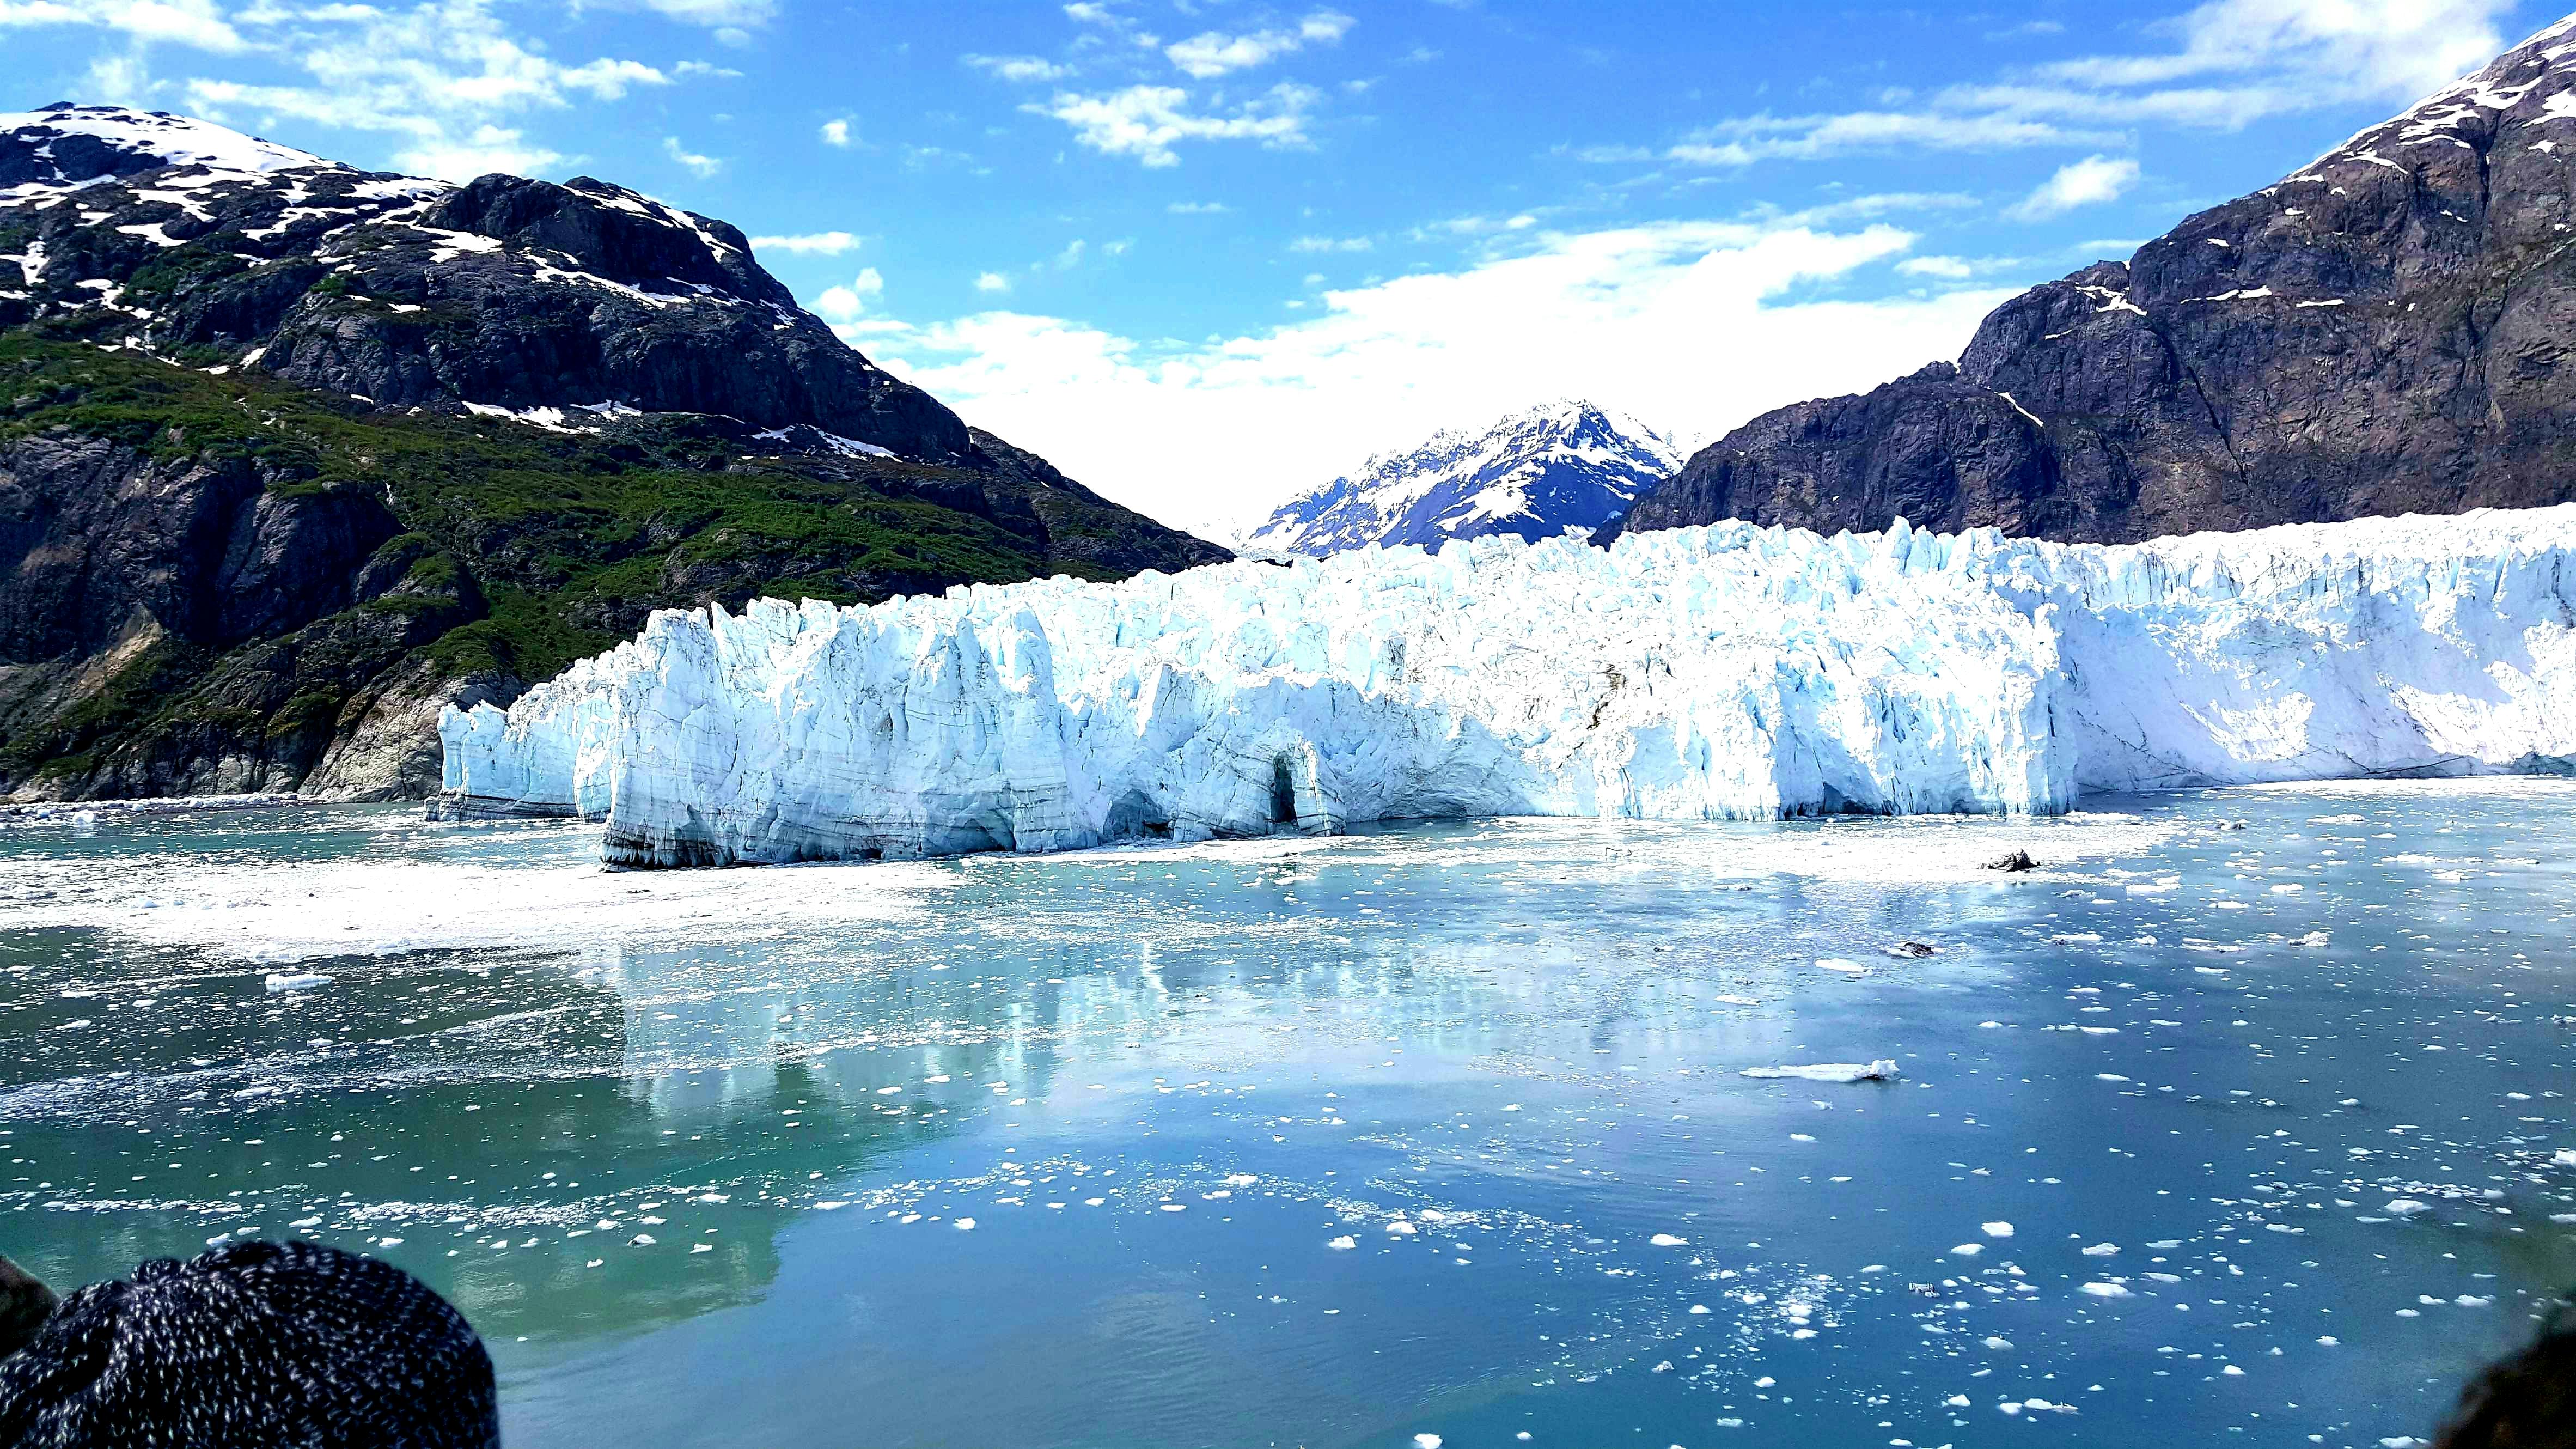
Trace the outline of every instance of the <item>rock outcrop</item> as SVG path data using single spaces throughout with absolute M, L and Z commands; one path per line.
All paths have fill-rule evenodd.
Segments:
M 1825 530 L 1882 528 L 1898 515 L 1939 530 L 1986 526 L 2063 540 L 2109 541 L 2367 516 L 2533 506 L 2576 498 L 2576 104 L 2576 16 L 2393 120 L 2364 132 L 2277 185 L 2196 215 L 2123 262 L 2103 262 L 2022 294 L 1987 317 L 1955 367 L 1940 364 L 1861 396 L 1806 402 L 1761 416 L 1697 454 L 1670 483 L 1641 497 L 1622 526 L 1632 532 L 1733 518 Z
M 638 628 L 652 609 L 800 593 L 847 602 L 1065 572 L 1096 579 L 1222 560 L 1226 552 L 1117 507 L 879 368 L 799 307 L 734 227 L 599 181 L 486 176 L 466 185 L 366 172 L 188 118 L 112 107 L 62 105 L 0 120 L 0 794 L 64 797 L 293 789 L 372 798 L 419 796 L 437 784 L 439 710 L 514 699 L 527 683 Z

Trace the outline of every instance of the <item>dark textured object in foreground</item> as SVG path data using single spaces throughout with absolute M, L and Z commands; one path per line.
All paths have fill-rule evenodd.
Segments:
M 2193 216 L 2122 263 L 2105 261 L 2012 299 L 1987 317 L 1956 365 L 1937 364 L 1864 395 L 1805 402 L 1758 417 L 1694 456 L 1679 476 L 1641 497 L 1622 526 L 1641 531 L 1736 519 L 1829 532 L 1881 530 L 1898 516 L 1942 533 L 1983 526 L 2066 541 L 2123 542 L 2173 534 L 2386 515 L 2548 505 L 2576 498 L 2576 224 L 2576 21 L 2565 22 L 2274 186 Z
M 147 1261 L 128 1279 L 93 1285 L 65 1299 L 30 1345 L 0 1362 L 0 1446 L 118 1449 L 181 1445 L 202 1449 L 491 1449 L 499 1443 L 493 1368 L 479 1337 L 450 1304 L 392 1265 L 310 1243 L 246 1241 L 190 1259 Z
M 2464 1389 L 2457 1414 L 2436 1439 L 2434 1449 L 2576 1449 L 2576 1305 L 2564 1301 L 2532 1346 L 2494 1365 Z
M 0 1359 L 13 1354 L 33 1339 L 59 1304 L 59 1299 L 48 1287 L 5 1257 L 0 1257 Z

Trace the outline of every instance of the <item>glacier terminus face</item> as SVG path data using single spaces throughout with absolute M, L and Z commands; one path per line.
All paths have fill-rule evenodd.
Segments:
M 1827 813 L 2056 813 L 2085 793 L 2383 774 L 2565 771 L 2576 757 L 2575 506 L 2206 534 L 2111 547 L 1911 530 L 1831 537 L 1731 522 L 1620 538 L 1612 549 L 1500 537 L 1277 563 L 1242 562 L 1103 585 L 1058 578 L 847 608 L 809 600 L 656 614 L 638 638 L 536 687 L 510 708 L 445 712 L 442 817 L 570 814 L 603 821 L 610 862 L 662 866 L 1063 850 L 1125 839 L 1319 833 L 1379 820 L 1515 814 L 1733 820 Z

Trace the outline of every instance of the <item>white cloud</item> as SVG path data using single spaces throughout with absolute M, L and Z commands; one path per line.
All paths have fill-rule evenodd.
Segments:
M 861 270 L 851 283 L 829 287 L 815 301 L 813 310 L 827 321 L 845 326 L 858 322 L 873 299 L 884 292 L 883 278 L 874 267 Z
M 819 130 L 820 137 L 826 144 L 844 149 L 853 143 L 850 122 L 845 119 L 835 119 L 823 123 Z
M 980 272 L 973 283 L 977 291 L 987 293 L 1004 293 L 1010 290 L 1010 279 L 1002 273 L 991 271 Z
M 839 256 L 859 246 L 858 238 L 849 232 L 837 230 L 811 234 L 759 236 L 750 239 L 755 252 L 785 252 L 794 254 Z
M 560 153 L 526 139 L 518 129 L 485 125 L 455 139 L 438 138 L 415 145 L 403 152 L 400 159 L 405 168 L 433 176 L 460 181 L 495 172 L 513 175 L 531 175 L 563 159 Z
M 1975 275 L 1975 266 L 1962 258 L 1935 255 L 1909 258 L 1898 264 L 1896 269 L 1902 274 L 1933 277 L 1950 280 L 1963 280 Z
M 1279 328 L 1194 343 L 1130 338 L 1061 318 L 999 310 L 876 335 L 872 353 L 983 425 L 1041 452 L 1082 480 L 1154 515 L 1199 528 L 1245 519 L 1385 446 L 1410 445 L 1440 426 L 1479 424 L 1540 397 L 1595 395 L 1685 435 L 1708 437 L 1775 405 L 1868 387 L 1937 357 L 1954 356 L 2000 293 L 1977 291 L 1852 303 L 1812 293 L 1905 253 L 1911 234 L 1883 223 L 1845 231 L 1760 221 L 1653 224 L 1580 234 L 1523 234 L 1525 249 L 1455 270 L 1322 293 L 1319 313 Z M 1211 491 L 1207 458 L 1229 458 L 1227 491 Z
M 1985 151 L 2069 144 L 2110 144 L 2120 139 L 2116 133 L 2070 129 L 2058 123 L 1999 114 L 1955 115 L 1873 111 L 1832 115 L 1778 116 L 1762 115 L 1729 119 L 1697 132 L 1663 153 L 1665 159 L 1700 166 L 1741 166 L 1772 159 L 1812 160 L 1863 152 L 1912 148 L 1942 151 Z
M 2138 181 L 2142 169 L 2136 160 L 2095 155 L 2062 167 L 2020 202 L 2004 213 L 2014 220 L 2046 220 L 2086 206 L 2114 201 Z
M 171 44 L 230 55 L 250 48 L 246 39 L 210 0 L 0 0 L 0 29 L 83 25 L 121 33 L 140 44 Z
M 1306 254 L 1367 252 L 1373 248 L 1374 241 L 1368 236 L 1341 238 L 1307 235 L 1294 238 L 1287 248 L 1294 253 Z
M 2437 89 L 2485 62 L 2507 44 L 2495 24 L 2518 8 L 2513 0 L 2209 0 L 2168 28 L 2181 33 L 2182 48 L 2166 55 L 2082 58 L 2042 67 L 2043 76 L 2102 87 L 2152 85 L 2212 75 L 2241 75 L 2291 69 L 2345 97 L 2412 98 Z
M 1058 93 L 1048 104 L 1025 106 L 1025 110 L 1053 117 L 1074 128 L 1077 143 L 1109 155 L 1132 155 L 1149 167 L 1170 167 L 1179 161 L 1173 145 L 1183 141 L 1249 139 L 1274 148 L 1305 144 L 1305 115 L 1320 95 L 1309 87 L 1282 83 L 1220 115 L 1196 112 L 1189 92 L 1179 87 L 1139 85 L 1100 95 Z
M 2505 47 L 2495 23 L 2515 10 L 2515 0 L 2210 0 L 2179 18 L 2147 29 L 2173 40 L 2172 48 L 2149 53 L 2079 57 L 1941 90 L 1916 107 L 1786 116 L 1763 114 L 1722 119 L 1665 148 L 1606 144 L 1576 151 L 1584 159 L 1607 162 L 1666 160 L 1686 165 L 1736 167 L 1772 159 L 1812 160 L 1857 152 L 1906 149 L 1991 151 L 2044 146 L 2103 148 L 2126 144 L 2127 129 L 2148 124 L 2228 131 L 2267 117 L 2364 102 L 2409 100 L 2441 87 Z
M 1337 43 L 1355 22 L 1351 16 L 1324 9 L 1308 15 L 1294 28 L 1278 28 L 1231 35 L 1211 30 L 1164 47 L 1170 63 L 1196 79 L 1210 79 L 1235 71 L 1262 66 L 1281 56 L 1297 52 L 1310 43 Z
M 568 108 L 578 97 L 610 101 L 638 87 L 669 84 L 665 73 L 641 62 L 605 57 L 577 64 L 560 63 L 513 36 L 495 13 L 495 0 L 427 0 L 403 10 L 347 3 L 300 10 L 266 7 L 236 11 L 231 20 L 256 37 L 255 46 L 302 74 L 303 84 L 254 85 L 219 77 L 191 77 L 178 86 L 189 109 L 212 119 L 248 123 L 283 117 L 399 137 L 392 160 L 406 169 L 459 179 L 490 170 L 533 171 L 562 159 L 554 150 L 527 139 L 512 122 L 519 113 Z
M 1021 55 L 999 56 L 970 53 L 961 57 L 962 63 L 1006 81 L 1019 83 L 1058 80 L 1071 74 L 1071 68 L 1038 57 Z
M 666 155 L 673 161 L 701 178 L 710 177 L 720 170 L 724 164 L 720 159 L 687 151 L 677 137 L 665 136 L 663 147 Z
M 777 0 L 635 0 L 643 8 L 677 20 L 714 29 L 739 29 L 763 24 L 776 16 Z
M 1226 214 L 1232 209 L 1222 202 L 1177 201 L 1167 204 L 1167 211 L 1176 215 L 1201 215 Z

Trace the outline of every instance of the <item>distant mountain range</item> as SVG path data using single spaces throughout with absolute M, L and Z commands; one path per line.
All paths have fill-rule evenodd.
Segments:
M 851 602 L 1057 574 L 1106 579 L 1221 560 L 1227 552 L 1116 506 L 872 364 L 796 303 L 736 228 L 604 182 L 487 175 L 465 185 L 364 171 L 178 115 L 63 104 L 0 119 L 0 795 L 70 797 L 288 790 L 345 798 L 415 797 L 437 787 L 441 706 L 509 700 L 570 662 L 630 637 L 653 609 L 808 596 Z
M 1636 420 L 1582 401 L 1562 400 L 1510 415 L 1479 433 L 1443 431 L 1413 450 L 1374 457 L 1355 473 L 1332 480 L 1280 506 L 1246 542 L 1251 551 L 1319 555 L 1366 546 L 1437 545 L 1448 540 L 1509 533 L 1531 540 L 1557 536 L 1570 527 L 1597 529 L 1623 515 L 1641 491 L 1679 470 L 1683 457 L 1669 440 Z
M 2106 261 L 2029 291 L 1988 315 L 1957 364 L 1939 363 L 1867 394 L 1802 403 L 1758 417 L 1699 453 L 1602 535 L 1736 518 L 1824 531 L 1881 529 L 1897 516 L 1942 532 L 1980 526 L 2065 540 L 2107 541 L 2365 516 L 2543 505 L 2576 499 L 2576 17 L 2570 17 L 2392 120 L 2363 132 L 2277 184 L 2193 216 L 2124 262 Z

